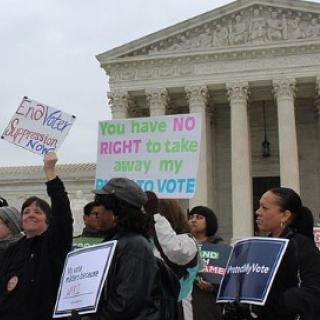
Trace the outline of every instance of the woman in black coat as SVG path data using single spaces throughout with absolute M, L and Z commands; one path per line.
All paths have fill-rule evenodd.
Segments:
M 72 217 L 68 197 L 61 180 L 56 176 L 55 167 L 57 159 L 54 153 L 44 156 L 44 170 L 48 179 L 47 186 L 47 191 L 51 201 L 51 207 L 43 200 L 37 197 L 32 197 L 26 200 L 22 207 L 22 223 L 25 236 L 8 249 L 3 258 L 3 262 L 0 267 L 0 320 L 48 320 L 52 318 L 57 292 L 62 272 L 65 257 L 71 247 L 72 239 Z
M 248 319 L 252 318 L 266 320 L 313 320 L 320 319 L 320 254 L 314 243 L 313 232 L 313 217 L 311 211 L 302 205 L 301 199 L 297 193 L 291 189 L 282 187 L 271 189 L 263 194 L 260 200 L 260 206 L 256 213 L 257 217 L 256 221 L 260 231 L 267 234 L 271 237 L 286 238 L 290 240 L 285 254 L 281 262 L 273 283 L 265 305 L 264 307 L 252 306 L 232 309 L 227 307 L 226 311 L 225 319 Z
M 217 284 L 207 283 L 199 274 L 193 286 L 192 296 L 193 320 L 204 320 L 208 319 L 217 320 L 222 320 L 221 310 L 221 306 L 215 302 L 219 287 Z M 191 228 L 191 232 L 196 239 L 199 249 L 201 249 L 202 245 L 207 243 L 217 244 L 223 242 L 222 238 L 217 235 L 218 227 L 218 221 L 216 215 L 210 208 L 203 206 L 195 206 L 188 214 L 189 224 Z

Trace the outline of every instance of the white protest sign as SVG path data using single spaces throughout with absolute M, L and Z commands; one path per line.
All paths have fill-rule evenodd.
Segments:
M 192 113 L 153 117 L 102 121 L 99 124 L 95 189 L 101 189 L 109 178 L 116 177 L 126 177 L 135 181 L 144 190 L 154 191 L 161 198 L 192 198 L 196 189 L 196 180 L 198 167 L 201 135 L 201 113 Z
M 99 301 L 102 289 L 106 279 L 113 256 L 117 241 L 111 241 L 73 251 L 68 254 L 66 259 L 58 293 L 53 317 L 56 318 L 70 316 L 73 310 L 77 311 L 80 314 L 93 313 L 97 311 Z
M 37 154 L 42 155 L 52 152 L 58 149 L 68 133 L 76 117 L 68 114 L 39 102 L 24 97 L 18 108 L 2 134 L 1 138 L 13 144 L 17 145 Z

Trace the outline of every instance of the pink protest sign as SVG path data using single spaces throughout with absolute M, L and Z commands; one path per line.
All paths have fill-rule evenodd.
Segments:
M 50 152 L 56 151 L 60 146 L 64 140 L 75 120 L 75 116 L 65 113 L 60 110 L 54 108 L 34 100 L 24 97 L 12 118 L 2 134 L 1 138 L 11 143 L 19 146 L 32 152 L 40 155 L 44 155 Z

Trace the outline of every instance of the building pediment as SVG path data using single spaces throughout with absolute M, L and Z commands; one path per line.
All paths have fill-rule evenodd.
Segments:
M 101 64 L 131 60 L 137 60 L 167 56 L 174 56 L 193 53 L 206 52 L 219 53 L 225 51 L 229 52 L 233 50 L 246 49 L 261 47 L 287 46 L 291 44 L 298 45 L 305 45 L 320 40 L 320 4 L 311 2 L 296 0 L 239 0 L 227 5 L 216 9 L 150 35 L 104 53 L 97 56 Z

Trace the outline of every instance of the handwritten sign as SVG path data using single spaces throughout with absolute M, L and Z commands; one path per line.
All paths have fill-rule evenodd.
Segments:
M 62 143 L 69 131 L 76 117 L 68 114 L 39 102 L 24 97 L 8 125 L 5 129 L 1 137 L 11 143 L 19 146 L 39 155 L 44 155 L 50 152 L 57 150 Z
M 225 270 L 231 250 L 231 246 L 224 244 L 220 244 L 206 243 L 202 245 L 200 252 L 201 262 L 201 267 L 199 271 L 200 276 L 207 282 L 216 284 L 220 284 L 222 278 L 225 273 Z
M 246 303 L 260 305 L 264 305 L 273 282 L 275 276 L 288 244 L 288 239 L 254 237 L 237 241 L 234 246 L 227 265 L 225 274 L 222 280 L 217 297 L 217 302 L 230 302 L 237 301 L 242 303 Z
M 201 128 L 201 118 L 199 113 L 183 114 L 165 116 L 106 121 L 99 122 L 99 129 L 95 188 L 100 190 L 109 178 L 123 176 L 133 180 L 144 190 L 154 191 L 161 198 L 192 198 L 195 193 L 200 144 Z
M 68 253 L 64 266 L 53 317 L 56 318 L 71 316 L 72 311 L 76 311 L 80 314 L 93 313 L 97 311 L 98 305 L 102 290 L 104 284 L 107 276 L 114 252 L 117 241 L 110 241 L 98 245 L 92 246 L 86 248 L 78 249 Z

